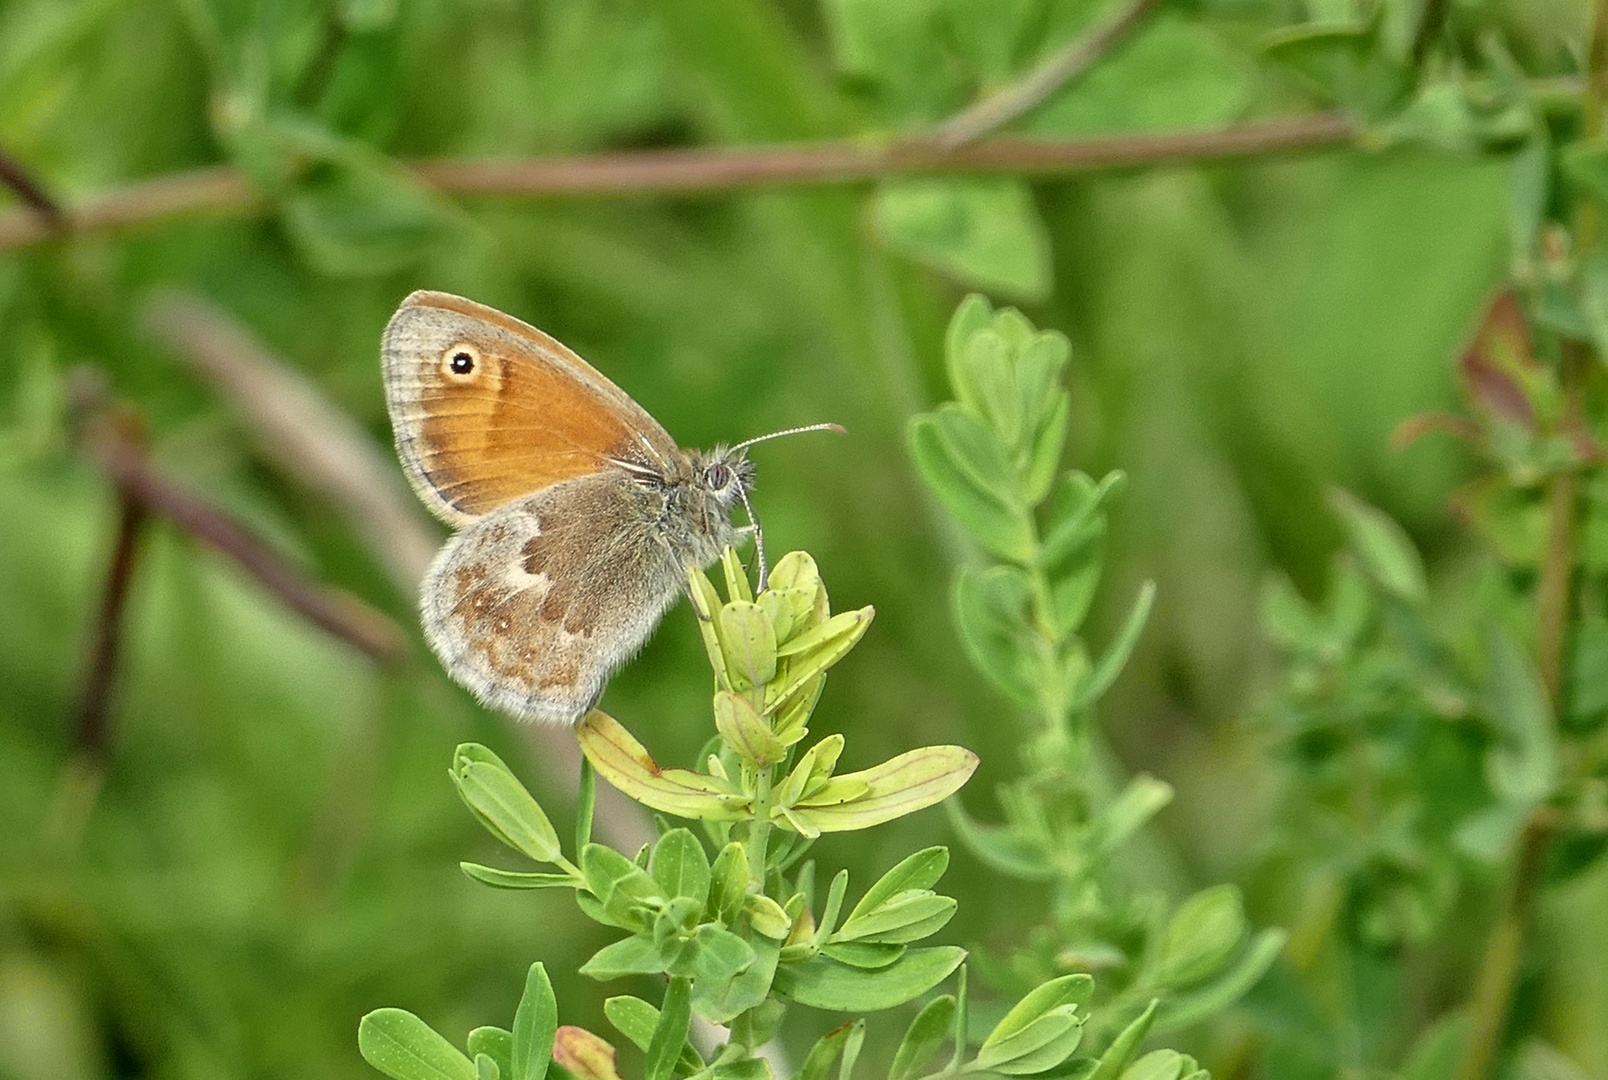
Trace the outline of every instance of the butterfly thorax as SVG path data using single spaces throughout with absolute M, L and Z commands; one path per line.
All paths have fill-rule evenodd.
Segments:
M 737 540 L 738 532 L 731 522 L 731 513 L 755 481 L 752 462 L 717 447 L 714 451 L 683 450 L 658 478 L 663 504 L 658 517 L 658 525 L 666 545 L 684 565 L 706 566 Z

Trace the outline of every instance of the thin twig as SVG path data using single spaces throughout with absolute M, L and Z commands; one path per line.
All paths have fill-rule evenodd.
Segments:
M 1325 112 L 1210 130 L 1072 139 L 994 138 L 951 149 L 925 138 L 879 146 L 858 141 L 625 152 L 581 156 L 522 159 L 455 159 L 411 162 L 419 179 L 447 196 L 590 197 L 715 192 L 767 186 L 862 183 L 890 176 L 926 174 L 996 174 L 1058 176 L 1110 170 L 1238 159 L 1338 146 L 1351 142 L 1359 131 L 1344 114 Z M 128 184 L 72 209 L 72 234 L 109 230 L 201 213 L 239 215 L 260 211 L 269 204 L 237 169 L 219 166 Z M 54 235 L 33 213 L 0 214 L 0 251 L 37 244 Z
M 309 581 L 223 512 L 163 475 L 146 458 L 141 447 L 108 424 L 96 424 L 84 440 L 85 454 L 106 472 L 116 485 L 121 498 L 147 512 L 161 515 L 201 541 L 230 557 L 291 609 L 322 628 L 384 663 L 396 660 L 405 650 L 405 639 L 393 620 L 353 596 Z
M 13 190 L 31 209 L 49 231 L 60 231 L 67 223 L 65 211 L 59 202 L 53 198 L 43 184 L 23 165 L 4 151 L 0 149 L 0 181 Z
M 412 597 L 443 537 L 403 480 L 393 456 L 311 380 L 266 345 L 226 311 L 197 295 L 173 293 L 153 298 L 144 311 L 145 326 L 183 358 L 191 369 L 218 389 L 219 396 L 243 417 L 260 451 L 282 471 L 313 490 L 344 517 L 403 594 Z
M 140 542 L 147 516 L 145 508 L 139 501 L 119 494 L 119 523 L 90 645 L 74 726 L 77 751 L 96 761 L 104 757 L 108 742 L 111 691 L 119 665 L 124 610 L 132 581 Z
M 1165 0 L 1129 0 L 1106 18 L 1053 54 L 1019 80 L 967 108 L 939 126 L 934 133 L 937 143 L 948 148 L 956 148 L 976 141 L 1001 129 L 1037 108 L 1056 93 L 1079 78 L 1126 39 Z

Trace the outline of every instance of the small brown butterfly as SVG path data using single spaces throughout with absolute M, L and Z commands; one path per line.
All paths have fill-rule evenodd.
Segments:
M 658 422 L 619 388 L 553 337 L 499 311 L 451 294 L 419 290 L 405 299 L 382 334 L 383 374 L 398 453 L 414 489 L 433 512 L 459 530 L 436 557 L 422 584 L 421 613 L 427 640 L 449 673 L 487 704 L 516 717 L 574 724 L 592 709 L 612 672 L 638 651 L 685 583 L 689 568 L 705 568 L 748 531 L 754 535 L 761 588 L 765 577 L 762 537 L 748 501 L 755 471 L 743 452 L 760 438 L 706 452 L 682 450 Z M 729 513 L 741 503 L 751 525 L 733 527 Z M 761 437 L 842 428 L 822 423 Z

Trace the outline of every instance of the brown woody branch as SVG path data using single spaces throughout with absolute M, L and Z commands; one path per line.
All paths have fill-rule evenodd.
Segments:
M 4 151 L 0 149 L 0 181 L 12 190 L 32 210 L 33 214 L 50 231 L 63 229 L 67 224 L 64 210 L 32 172 Z
M 772 186 L 863 183 L 887 177 L 924 174 L 1062 176 L 1101 171 L 1240 159 L 1345 145 L 1355 138 L 1359 130 L 1341 113 L 1316 114 L 1252 122 L 1214 130 L 1069 139 L 998 137 L 951 148 L 933 139 L 907 140 L 884 145 L 852 141 L 736 147 L 621 152 L 572 157 L 428 160 L 409 163 L 421 181 L 450 196 L 555 197 L 690 194 Z M 268 206 L 237 168 L 218 166 L 125 185 L 70 209 L 71 233 L 105 231 L 194 214 L 246 214 Z M 0 251 L 39 243 L 55 234 L 37 215 L 26 211 L 0 214 Z
M 194 537 L 229 557 L 296 613 L 383 663 L 397 660 L 405 649 L 405 637 L 391 619 L 352 595 L 311 582 L 240 525 L 205 500 L 163 475 L 148 459 L 139 443 L 120 425 L 100 418 L 91 423 L 83 439 L 84 453 L 112 479 L 124 505 L 168 519 Z M 110 640 L 115 651 L 115 629 Z

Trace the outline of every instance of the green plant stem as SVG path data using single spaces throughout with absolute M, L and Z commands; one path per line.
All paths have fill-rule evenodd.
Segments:
M 764 892 L 769 835 L 771 827 L 770 817 L 773 779 L 771 767 L 756 769 L 756 783 L 753 807 L 754 817 L 751 822 L 748 843 L 748 857 L 751 881 L 760 893 Z
M 1456 1080 L 1487 1080 L 1501 1048 L 1515 983 L 1522 963 L 1532 913 L 1558 823 L 1557 811 L 1544 805 L 1533 810 L 1522 829 L 1516 863 L 1503 908 L 1487 942 L 1469 1008 L 1469 1036 L 1455 1074 Z M 1577 541 L 1578 468 L 1565 468 L 1547 482 L 1548 532 L 1537 590 L 1537 669 L 1556 720 L 1564 706 L 1565 662 Z M 1594 0 L 1588 50 L 1587 80 L 1582 99 L 1582 128 L 1586 139 L 1600 134 L 1608 111 L 1608 0 Z M 1583 344 L 1566 342 L 1561 373 L 1565 399 L 1562 427 L 1565 434 L 1583 429 L 1585 381 L 1593 359 Z M 1598 245 L 1601 225 L 1599 207 L 1589 198 L 1580 200 L 1576 208 L 1574 246 L 1576 265 L 1582 267 Z
M 865 140 L 603 153 L 595 155 L 523 159 L 416 160 L 404 163 L 422 183 L 447 196 L 590 197 L 711 192 L 780 185 L 864 183 L 891 176 L 931 174 L 1071 175 L 1096 171 L 1254 157 L 1350 144 L 1359 132 L 1349 117 L 1333 111 L 1206 130 L 1069 139 L 994 138 L 952 149 L 925 138 L 878 144 Z M 216 166 L 125 185 L 68 208 L 68 235 L 79 235 L 204 213 L 238 216 L 268 211 L 271 203 L 233 166 Z M 34 245 L 60 234 L 32 208 L 0 213 L 0 251 Z

